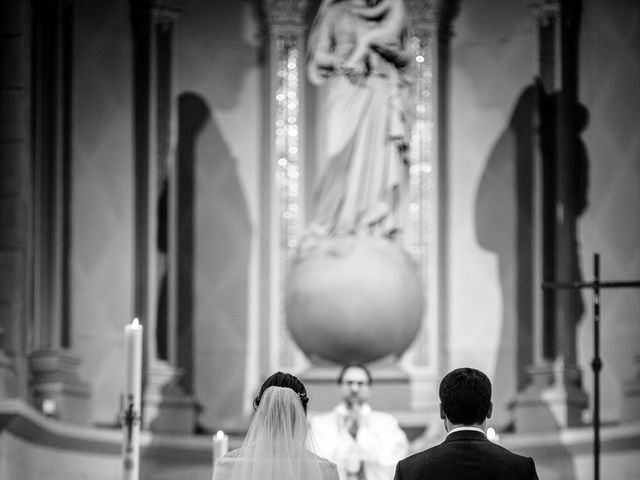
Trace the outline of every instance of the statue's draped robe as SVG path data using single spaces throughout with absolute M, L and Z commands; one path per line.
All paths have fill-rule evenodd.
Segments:
M 396 216 L 401 185 L 407 171 L 407 164 L 404 155 L 408 141 L 407 114 L 404 104 L 407 82 L 402 72 L 375 52 L 371 51 L 368 56 L 369 70 L 362 75 L 348 75 L 335 71 L 330 73 L 323 86 L 320 116 L 320 127 L 318 173 L 313 202 L 314 208 L 310 230 L 320 236 L 336 236 L 362 232 L 388 235 L 398 228 Z M 346 20 L 356 24 L 364 21 L 353 15 Z M 349 50 L 345 50 L 344 59 L 348 57 Z M 310 69 L 314 68 L 312 55 Z

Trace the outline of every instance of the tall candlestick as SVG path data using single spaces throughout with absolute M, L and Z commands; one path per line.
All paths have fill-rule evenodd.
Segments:
M 141 411 L 142 352 L 143 328 L 136 317 L 131 324 L 125 326 L 125 376 L 124 409 L 122 413 L 122 420 L 124 436 L 123 447 L 123 480 L 139 480 L 139 450 Z
M 213 437 L 213 463 L 218 458 L 222 457 L 227 453 L 228 449 L 228 437 L 223 431 L 219 430 Z

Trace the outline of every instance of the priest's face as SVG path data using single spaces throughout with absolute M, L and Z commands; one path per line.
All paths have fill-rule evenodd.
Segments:
M 370 396 L 370 389 L 369 378 L 366 372 L 362 369 L 356 366 L 349 368 L 345 371 L 340 385 L 342 397 L 348 407 L 358 406 L 367 401 Z

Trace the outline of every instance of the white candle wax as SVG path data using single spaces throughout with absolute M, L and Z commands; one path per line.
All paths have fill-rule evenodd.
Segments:
M 143 328 L 136 317 L 132 323 L 125 326 L 125 342 L 126 346 L 125 355 L 125 370 L 126 374 L 125 391 L 125 406 L 127 409 L 133 399 L 135 412 L 139 412 L 141 401 L 142 354 Z
M 139 480 L 139 445 L 141 401 L 143 329 L 136 317 L 131 324 L 125 326 L 125 373 L 123 425 L 124 435 L 123 454 L 124 480 Z
M 227 453 L 228 449 L 228 436 L 224 434 L 224 432 L 220 430 L 213 437 L 213 461 L 223 456 Z

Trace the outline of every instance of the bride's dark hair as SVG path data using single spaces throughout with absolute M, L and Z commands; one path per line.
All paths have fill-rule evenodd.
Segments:
M 289 388 L 297 394 L 302 404 L 305 414 L 307 411 L 307 405 L 309 401 L 304 385 L 298 378 L 290 374 L 281 372 L 276 372 L 264 381 L 260 389 L 259 393 L 254 400 L 253 403 L 254 411 L 258 408 L 263 395 L 266 389 L 273 386 Z

